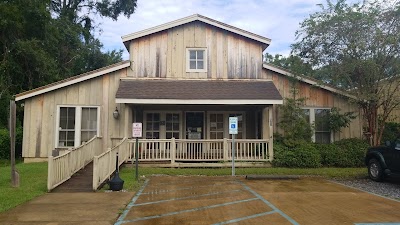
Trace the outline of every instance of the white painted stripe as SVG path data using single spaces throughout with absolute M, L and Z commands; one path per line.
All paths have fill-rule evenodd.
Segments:
M 228 100 L 222 99 L 132 99 L 120 98 L 116 98 L 116 103 L 120 103 L 141 104 L 176 104 L 199 105 L 225 105 L 223 104 L 230 105 L 268 105 L 283 104 L 283 100 L 253 100 L 231 99 L 226 99 Z

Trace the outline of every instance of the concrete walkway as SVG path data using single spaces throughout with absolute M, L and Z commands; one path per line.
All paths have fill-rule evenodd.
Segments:
M 135 193 L 119 192 L 113 193 L 48 193 L 29 202 L 7 211 L 0 214 L 0 225 L 78 225 L 109 225 L 114 223 L 127 204 L 133 197 Z

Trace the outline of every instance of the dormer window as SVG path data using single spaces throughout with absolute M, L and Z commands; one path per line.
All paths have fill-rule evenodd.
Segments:
M 207 72 L 207 53 L 206 48 L 187 48 L 187 52 L 186 54 L 187 58 L 186 69 L 187 72 Z

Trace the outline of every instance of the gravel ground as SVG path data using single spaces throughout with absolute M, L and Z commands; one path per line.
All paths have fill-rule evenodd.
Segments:
M 334 180 L 334 182 L 340 183 L 345 185 L 359 189 L 379 195 L 398 200 L 400 200 L 400 178 L 395 179 L 385 180 L 385 182 L 376 182 L 369 179 L 365 179 L 343 180 Z

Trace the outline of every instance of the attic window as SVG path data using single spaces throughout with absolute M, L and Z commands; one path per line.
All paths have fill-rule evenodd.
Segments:
M 206 48 L 187 48 L 186 58 L 187 56 L 186 65 L 186 71 L 189 72 L 207 72 L 207 53 Z

